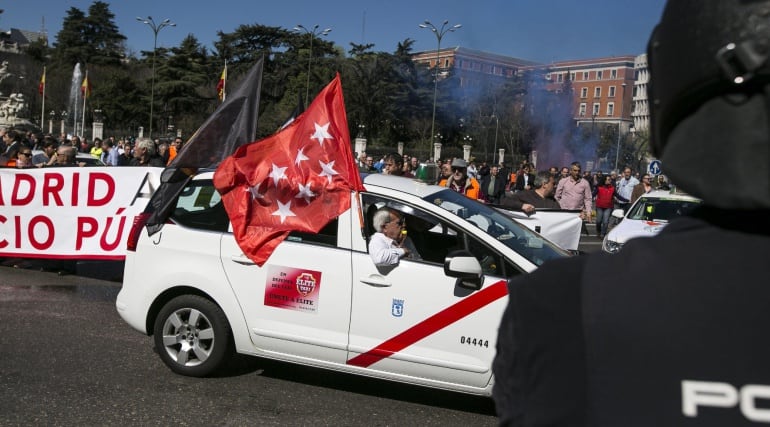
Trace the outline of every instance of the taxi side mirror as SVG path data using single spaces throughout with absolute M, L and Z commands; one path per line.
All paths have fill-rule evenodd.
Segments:
M 469 289 L 476 290 L 480 289 L 483 282 L 483 273 L 482 268 L 478 260 L 469 252 L 465 250 L 460 250 L 449 253 L 445 259 L 444 266 L 444 272 L 447 276 L 457 278 L 457 286 Z

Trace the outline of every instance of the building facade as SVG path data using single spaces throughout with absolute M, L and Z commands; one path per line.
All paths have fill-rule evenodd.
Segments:
M 638 131 L 645 131 L 649 130 L 649 106 L 647 88 L 649 81 L 649 71 L 646 53 L 636 57 L 634 65 L 635 75 L 633 98 L 632 117 L 634 128 Z
M 22 49 L 27 47 L 32 43 L 42 39 L 44 43 L 47 43 L 47 36 L 45 32 L 36 32 L 12 28 L 9 30 L 0 30 L 0 51 L 12 53 L 20 53 Z
M 619 56 L 602 58 L 553 62 L 545 67 L 546 89 L 550 91 L 559 91 L 569 86 L 573 92 L 573 116 L 577 126 L 608 124 L 620 126 L 621 132 L 628 132 L 632 124 L 632 101 L 635 91 L 635 56 Z
M 450 47 L 436 51 L 427 51 L 415 53 L 412 60 L 432 68 L 438 64 L 439 79 L 448 76 L 450 71 L 459 77 L 461 87 L 472 87 L 492 77 L 503 80 L 528 71 L 536 71 L 545 75 L 547 91 L 562 91 L 568 78 L 573 92 L 573 115 L 577 126 L 596 125 L 619 125 L 622 132 L 645 130 L 649 125 L 649 107 L 647 101 L 647 86 L 649 79 L 646 55 L 633 56 L 629 55 L 589 59 L 561 61 L 545 64 L 459 47 Z
M 461 47 L 451 47 L 443 49 L 430 51 L 417 52 L 412 57 L 413 61 L 420 64 L 425 64 L 430 68 L 434 68 L 438 62 L 438 74 L 440 79 L 448 76 L 450 70 L 460 78 L 460 86 L 465 88 L 477 86 L 484 81 L 488 81 L 492 78 L 502 80 L 515 76 L 522 68 L 540 65 L 533 61 L 489 53 Z

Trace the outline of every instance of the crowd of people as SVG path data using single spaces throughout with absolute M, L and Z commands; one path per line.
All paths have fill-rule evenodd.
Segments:
M 596 235 L 602 239 L 608 230 L 612 210 L 621 208 L 625 211 L 642 195 L 656 189 L 669 190 L 669 186 L 665 176 L 661 175 L 654 177 L 634 171 L 628 166 L 619 173 L 615 170 L 606 175 L 601 171 L 583 171 L 579 161 L 560 168 L 553 166 L 547 170 L 537 171 L 535 166 L 525 161 L 514 170 L 504 164 L 490 165 L 485 161 L 478 163 L 460 158 L 451 158 L 439 161 L 439 175 L 435 183 L 480 201 L 531 214 L 538 209 L 560 209 L 580 211 L 580 217 L 587 223 L 596 222 Z M 360 172 L 415 177 L 421 161 L 416 157 L 394 152 L 383 156 L 377 162 L 365 153 L 357 155 Z
M 94 137 L 93 142 L 81 137 L 62 134 L 58 137 L 50 134 L 43 135 L 32 132 L 24 132 L 16 129 L 0 127 L 0 167 L 21 168 L 34 168 L 62 166 L 83 166 L 87 164 L 77 155 L 81 153 L 96 159 L 106 166 L 148 166 L 163 167 L 171 162 L 183 145 L 183 139 L 178 137 L 169 143 L 147 138 L 129 138 L 117 139 L 112 136 L 103 139 Z

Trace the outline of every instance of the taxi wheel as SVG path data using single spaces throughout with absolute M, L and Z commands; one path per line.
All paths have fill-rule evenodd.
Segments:
M 186 376 L 201 377 L 208 375 L 217 370 L 232 353 L 232 336 L 226 316 L 220 308 L 208 299 L 195 295 L 181 295 L 165 304 L 158 314 L 154 326 L 154 341 L 156 349 L 164 363 L 173 371 Z

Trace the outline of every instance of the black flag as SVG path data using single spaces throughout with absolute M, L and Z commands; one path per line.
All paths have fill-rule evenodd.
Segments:
M 147 222 L 149 234 L 159 231 L 166 220 L 176 197 L 197 172 L 199 168 L 215 168 L 225 158 L 229 156 L 239 147 L 256 139 L 257 124 L 263 69 L 263 57 L 250 69 L 235 92 L 228 93 L 227 99 L 198 129 L 191 137 L 161 175 L 161 186 L 154 193 L 144 212 L 151 214 Z

